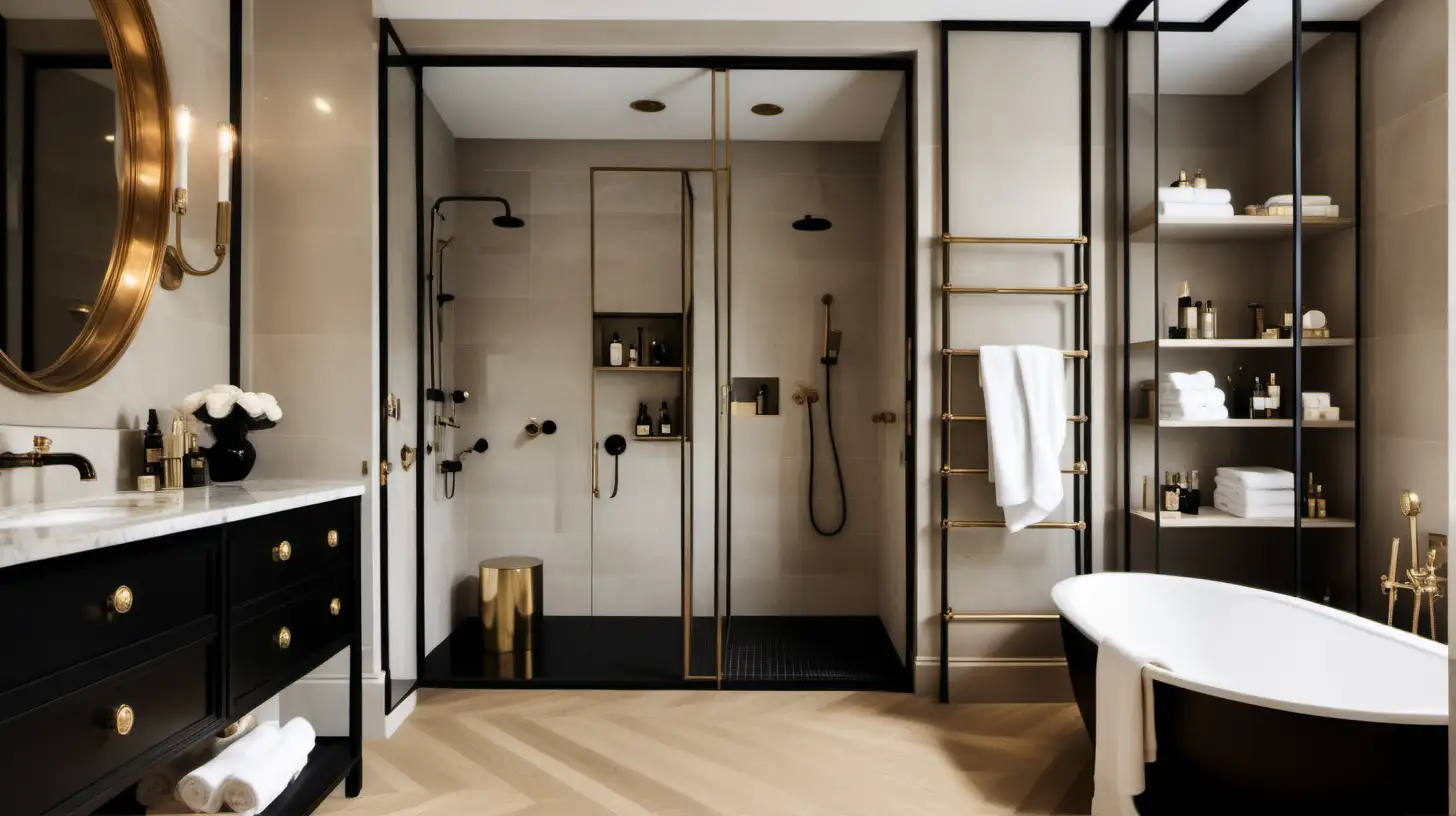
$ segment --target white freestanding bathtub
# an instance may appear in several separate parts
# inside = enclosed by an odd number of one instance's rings
[[[1212,581],[1139,573],[1100,573],[1065,580],[1053,587],[1075,695],[1090,734],[1095,732],[1096,644],[1112,633],[1128,648],[1156,658],[1167,669],[1151,667],[1158,760],[1147,766],[1147,791],[1136,800],[1141,813],[1254,812],[1287,807],[1286,812],[1351,813],[1445,813],[1447,796],[1448,647],[1329,607],[1266,591]]]

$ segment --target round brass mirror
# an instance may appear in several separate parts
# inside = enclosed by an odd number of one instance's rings
[[[88,0],[65,0],[33,5],[43,18],[6,16],[6,65],[19,66],[21,76],[6,83],[5,116],[21,118],[6,123],[6,160],[0,167],[5,210],[0,297],[0,382],[28,392],[64,392],[84,388],[102,377],[123,355],[140,324],[156,285],[168,235],[173,160],[171,106],[162,48],[148,0]]]

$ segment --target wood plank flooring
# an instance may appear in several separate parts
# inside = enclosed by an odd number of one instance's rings
[[[866,692],[560,691],[423,691],[419,707],[392,739],[366,744],[364,794],[353,800],[332,796],[318,812],[340,816],[691,816],[710,814],[753,816],[872,816],[1089,813],[1092,750],[1074,706],[1046,704],[937,704],[927,698]]]

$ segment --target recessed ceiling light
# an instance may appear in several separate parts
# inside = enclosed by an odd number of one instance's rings
[[[646,113],[656,113],[661,112],[667,108],[665,104],[657,100],[647,99],[640,99],[630,103],[629,107],[636,111]]]
[[[752,106],[751,111],[757,115],[766,116],[776,116],[781,114],[785,111],[781,106],[771,103],[760,103]]]
[[[313,97],[313,105],[318,112],[325,114],[330,114],[333,110],[331,103],[327,100],[321,97]]]

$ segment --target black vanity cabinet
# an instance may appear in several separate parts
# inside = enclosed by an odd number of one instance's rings
[[[7,623],[0,637],[0,816],[144,812],[129,804],[129,790],[148,768],[211,736],[349,646],[349,737],[320,737],[303,775],[265,812],[266,816],[307,815],[343,779],[348,795],[357,795],[362,779],[360,500],[348,497],[214,526],[0,568],[0,619]]]

